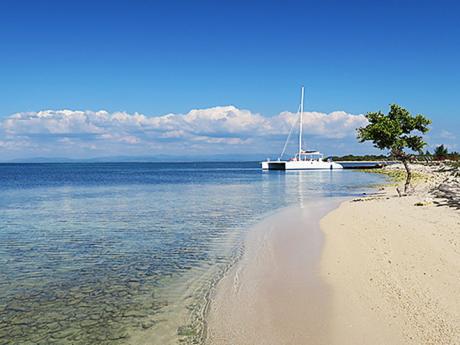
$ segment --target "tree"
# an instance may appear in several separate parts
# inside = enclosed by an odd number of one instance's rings
[[[406,149],[420,153],[426,144],[420,134],[426,134],[429,130],[428,126],[432,121],[419,114],[413,117],[407,110],[396,104],[391,104],[389,113],[385,115],[381,112],[370,112],[365,115],[369,123],[367,126],[359,128],[357,137],[360,142],[372,141],[374,146],[382,150],[390,150],[391,155],[402,162],[406,171],[406,179],[404,191],[407,194],[410,184],[412,175],[409,165],[412,154],[405,151]]]
[[[442,160],[447,158],[448,156],[448,151],[447,146],[446,148],[443,144],[441,145],[436,147],[434,153],[434,157],[438,160]]]

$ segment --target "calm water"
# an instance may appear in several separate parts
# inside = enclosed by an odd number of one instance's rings
[[[238,256],[241,250],[241,239],[248,227],[276,209],[319,197],[346,196],[361,193],[382,180],[382,176],[349,171],[285,172],[261,172],[257,163],[97,163],[91,164],[0,164],[0,344],[137,344],[200,343],[204,331],[203,322],[209,288]]]

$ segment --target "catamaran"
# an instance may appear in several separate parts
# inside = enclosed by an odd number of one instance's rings
[[[299,148],[295,156],[288,160],[280,160],[284,154],[291,133],[289,133],[283,151],[278,160],[272,161],[268,159],[262,163],[262,170],[302,170],[343,169],[342,165],[334,162],[330,159],[326,161],[323,160],[323,155],[319,151],[302,149],[303,114],[304,102],[304,88],[302,85],[301,92],[299,128]]]

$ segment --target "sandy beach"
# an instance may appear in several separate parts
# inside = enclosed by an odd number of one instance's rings
[[[376,195],[343,202],[335,209],[334,203],[308,204],[301,208],[287,209],[265,220],[250,232],[242,260],[229,271],[216,287],[208,316],[208,344],[460,344],[460,213],[455,206],[459,178],[448,171],[434,172],[440,168],[415,167],[420,172],[412,196],[398,197],[394,186],[388,186]]]
[[[321,275],[332,290],[331,333],[332,344],[460,344],[460,212],[453,207],[441,206],[445,200],[435,198],[439,187],[446,179],[454,181],[452,190],[459,185],[446,173],[431,173],[421,166],[414,170],[430,175],[428,179],[422,178],[415,186],[414,195],[399,198],[394,187],[388,187],[378,196],[343,203],[320,222],[326,237],[321,263]]]

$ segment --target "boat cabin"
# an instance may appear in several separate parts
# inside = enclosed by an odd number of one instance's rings
[[[296,153],[294,157],[289,160],[292,161],[322,161],[323,159],[323,154],[322,154],[318,151],[309,151],[303,150],[300,152]]]

